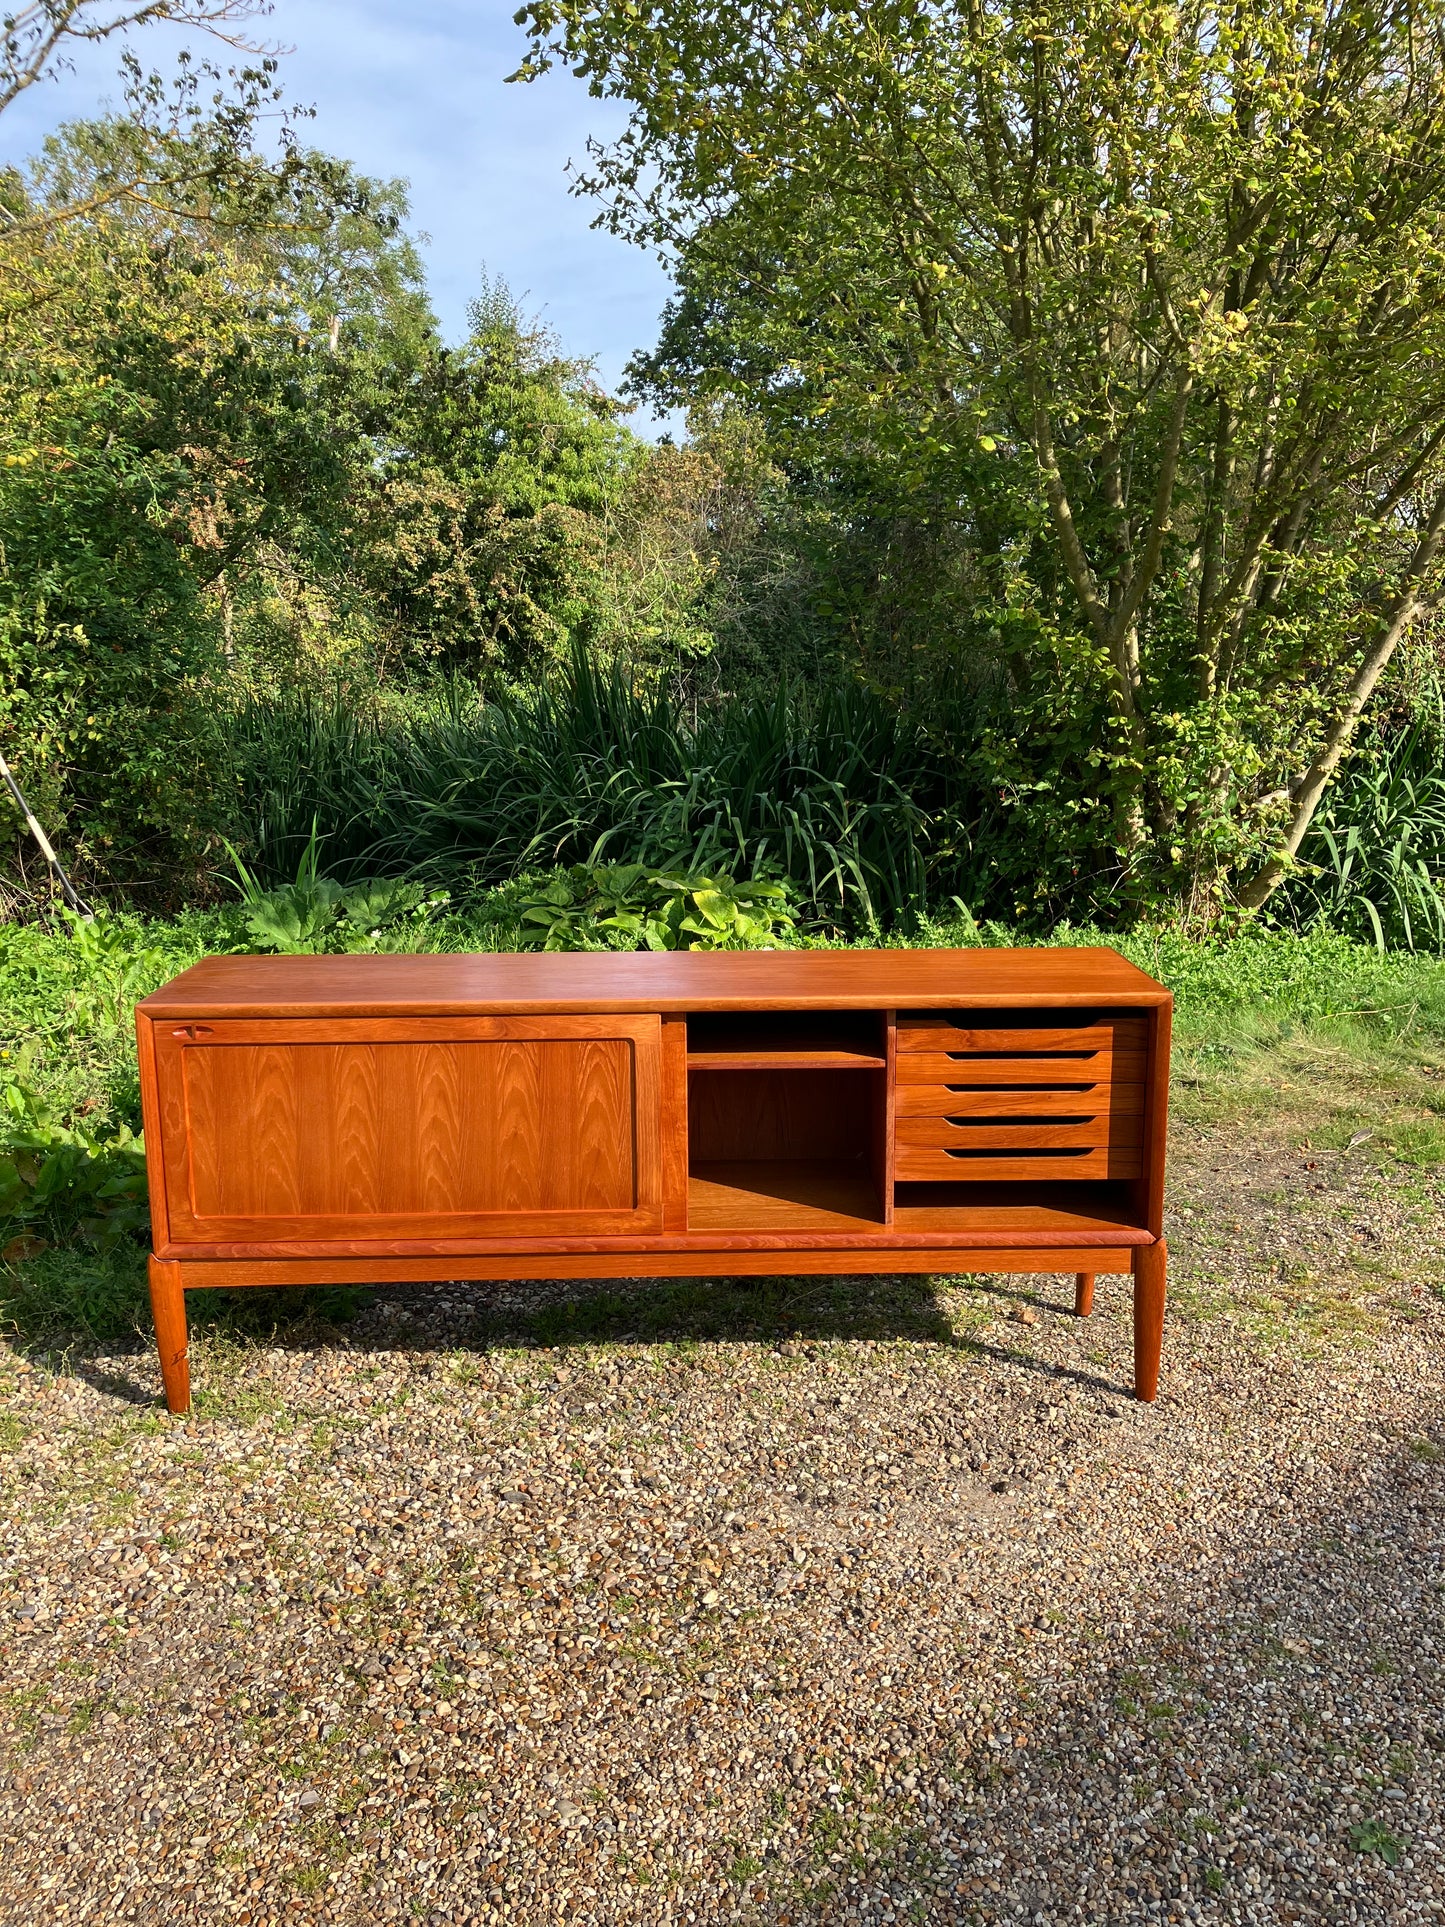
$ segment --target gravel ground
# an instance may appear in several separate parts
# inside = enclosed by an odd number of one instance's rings
[[[195,1417],[167,1420],[148,1351],[81,1361],[60,1375],[0,1350],[0,1919],[7,1922],[500,1922],[1439,1921],[1445,1913],[1445,1517],[1445,1330],[1439,1185],[1342,1154],[1184,1131],[1174,1169],[1176,1299],[1158,1405],[1128,1401],[1127,1281],[1101,1280],[1096,1317],[1074,1321],[1067,1280],[859,1281],[387,1293],[347,1327],[256,1346],[200,1337]]]

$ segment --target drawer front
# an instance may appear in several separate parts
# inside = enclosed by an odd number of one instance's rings
[[[899,1143],[895,1146],[895,1181],[988,1182],[1002,1180],[1089,1180],[1134,1178],[1141,1174],[1142,1160],[1139,1147],[1055,1147],[1013,1150],[1001,1145],[983,1152],[966,1147],[951,1149]]]
[[[1039,1060],[1088,1061],[1102,1055],[1142,1053],[1146,1048],[1145,1019],[1136,1017],[1101,1017],[1074,1024],[1054,1022],[990,1025],[986,1013],[932,1012],[901,1014],[897,1022],[898,1053],[954,1053]]]
[[[900,1181],[1085,1180],[1133,1178],[1141,1173],[1147,1048],[1146,1019],[1134,1016],[1053,1013],[1025,1014],[954,1011],[901,1014],[898,1020],[895,1099],[895,1178]]]
[[[963,1114],[973,1117],[1012,1118],[1022,1115],[1053,1117],[1087,1115],[1129,1119],[1143,1117],[1144,1085],[1137,1082],[1087,1082],[1043,1085],[1015,1080],[999,1085],[979,1085],[969,1072],[968,1080],[900,1085],[895,1092],[895,1110],[898,1120],[942,1117]]]
[[[1030,1112],[1003,1117],[954,1113],[950,1115],[899,1119],[895,1127],[897,1145],[956,1150],[979,1156],[1020,1149],[1135,1148],[1142,1142],[1142,1118],[1080,1113],[1050,1117]]]
[[[962,1051],[899,1052],[896,1059],[896,1079],[899,1087],[956,1083],[1024,1089],[1041,1087],[1100,1088],[1115,1084],[1143,1084],[1146,1070],[1146,1054],[1142,1049],[1117,1054],[1102,1050],[1070,1057],[1054,1056],[986,1055]]]

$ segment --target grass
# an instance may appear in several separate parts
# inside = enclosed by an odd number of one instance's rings
[[[1058,945],[1111,943],[1176,992],[1175,1107],[1180,1120],[1208,1129],[1247,1119],[1334,1156],[1356,1157],[1364,1167],[1427,1179],[1445,1160],[1445,963],[1331,936],[1294,937],[1256,933],[1199,941],[1167,927],[1116,936],[1064,926],[1051,939]],[[80,1121],[103,1148],[107,1128],[140,1127],[131,1015],[134,1001],[208,952],[238,947],[237,918],[209,910],[162,921],[117,914],[97,926],[0,926],[0,1107],[8,1085],[24,1088],[65,1128]],[[59,1350],[92,1347],[148,1330],[141,1238],[55,1221],[0,1224],[0,1328],[24,1343]],[[842,1316],[863,1335],[883,1316],[895,1331],[903,1302],[892,1290],[885,1315],[866,1292],[832,1303],[827,1280],[749,1280],[720,1295],[680,1281],[635,1298],[616,1289],[543,1309],[528,1343],[710,1335],[722,1324],[768,1337],[835,1327]],[[199,1294],[192,1303],[195,1321],[237,1344],[345,1324],[366,1299],[335,1290]],[[444,907],[414,932],[418,948],[511,949],[517,885],[478,895],[464,910]],[[908,937],[883,941],[925,947],[1010,942],[1012,931],[961,916],[919,919]],[[921,1284],[916,1298],[905,1295],[906,1324],[936,1334],[938,1311]]]

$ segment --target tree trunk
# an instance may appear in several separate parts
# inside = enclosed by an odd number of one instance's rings
[[[1350,683],[1343,711],[1326,736],[1309,769],[1291,791],[1293,810],[1281,846],[1239,892],[1240,907],[1254,911],[1261,907],[1290,870],[1327,787],[1355,733],[1359,720],[1398,644],[1425,604],[1421,583],[1438,554],[1445,531],[1445,492],[1443,488],[1407,569],[1404,584],[1390,610],[1381,633],[1366,654]]]

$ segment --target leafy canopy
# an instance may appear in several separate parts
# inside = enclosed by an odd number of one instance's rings
[[[951,507],[976,556],[979,610],[958,646],[1001,658],[1015,686],[1015,741],[992,747],[1000,783],[1025,793],[1043,768],[1062,776],[1129,891],[1233,888],[1257,904],[1286,872],[1386,666],[1439,587],[1445,425],[1445,10],[1437,0],[1245,0],[1243,5],[1157,0],[838,0],[655,0],[535,0],[518,14],[533,42],[522,78],[558,59],[632,109],[624,134],[583,175],[609,225],[671,258],[682,290],[650,377],[662,393],[737,397],[790,443],[869,460]]]

